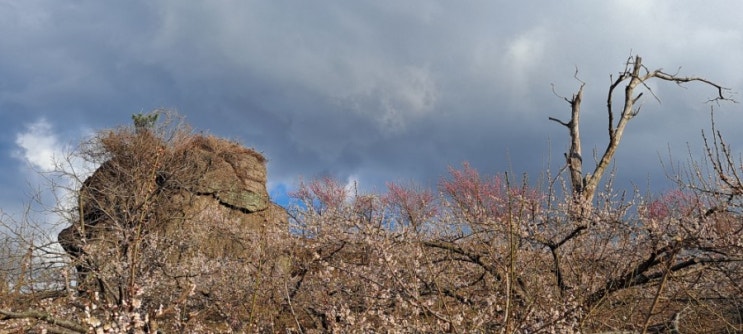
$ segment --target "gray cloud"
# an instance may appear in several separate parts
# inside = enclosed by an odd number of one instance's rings
[[[738,15],[743,5],[736,1],[717,2],[714,6],[693,1],[624,1],[514,2],[506,4],[489,1],[448,2],[444,1],[222,1],[204,2],[174,0],[117,2],[79,1],[72,4],[53,1],[0,2],[0,119],[8,131],[0,137],[0,163],[11,175],[21,167],[11,155],[16,134],[42,117],[49,120],[61,141],[76,141],[84,129],[111,127],[129,122],[129,114],[161,107],[173,108],[185,115],[195,128],[243,141],[268,155],[271,184],[292,183],[300,176],[331,174],[343,178],[354,177],[379,189],[386,180],[415,180],[433,185],[449,166],[467,160],[485,173],[528,171],[534,180],[550,159],[555,170],[566,145],[565,130],[546,116],[567,117],[569,106],[552,92],[551,83],[559,95],[570,96],[580,84],[572,77],[577,65],[579,78],[587,83],[584,110],[586,146],[603,149],[605,134],[605,97],[609,75],[618,73],[631,52],[642,54],[648,66],[712,78],[739,92],[743,83],[743,26]],[[665,178],[657,160],[669,143],[681,159],[687,143],[700,143],[699,129],[707,126],[709,106],[702,103],[715,92],[690,84],[687,89],[661,84],[653,87],[662,104],[647,98],[643,113],[629,127],[626,146],[620,151],[619,173],[627,183]],[[731,141],[742,142],[736,131],[738,106],[722,105],[719,112]],[[16,189],[23,186],[15,176],[0,176],[4,188]],[[0,198],[5,204],[16,196],[7,193]]]

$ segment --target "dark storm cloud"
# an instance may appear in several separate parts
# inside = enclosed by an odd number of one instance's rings
[[[196,129],[239,140],[268,156],[271,186],[293,185],[301,174],[306,177],[328,174],[382,188],[385,180],[414,181],[434,185],[447,168],[468,161],[485,173],[529,171],[532,179],[550,162],[558,170],[566,143],[566,129],[546,117],[567,117],[569,106],[551,91],[568,98],[580,84],[573,77],[577,65],[579,78],[587,83],[583,118],[587,150],[605,146],[605,97],[609,74],[616,74],[632,52],[642,54],[649,67],[664,67],[670,72],[683,65],[682,74],[704,75],[740,92],[743,85],[743,26],[738,17],[743,5],[733,0],[711,6],[692,1],[584,1],[556,2],[430,1],[140,1],[112,2],[0,1],[0,119],[6,130],[0,137],[0,164],[9,172],[0,179],[7,190],[22,187],[23,164],[18,154],[17,135],[28,132],[28,125],[46,119],[60,143],[74,142],[87,131],[128,123],[130,114],[162,107],[178,109]],[[618,165],[626,180],[642,183],[649,177],[664,178],[657,157],[670,144],[683,152],[687,142],[699,143],[699,129],[708,125],[708,106],[701,103],[715,93],[693,84],[686,89],[660,84],[651,86],[662,101],[662,105],[648,98],[643,113],[631,126],[620,156],[633,161],[628,165]],[[737,106],[721,106],[727,124],[740,124],[740,119],[729,115]],[[14,196],[6,193],[0,200],[7,203]],[[742,141],[732,129],[731,140]]]

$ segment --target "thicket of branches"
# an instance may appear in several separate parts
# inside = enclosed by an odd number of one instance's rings
[[[121,287],[119,295],[105,296],[74,289],[74,262],[33,238],[26,239],[28,227],[4,230],[0,246],[0,327],[61,333],[182,331],[187,332],[327,332],[584,333],[743,333],[743,165],[715,128],[701,139],[708,155],[677,172],[677,189],[663,194],[619,196],[604,175],[618,148],[627,123],[640,113],[636,104],[652,79],[681,84],[695,81],[714,89],[714,100],[727,100],[726,90],[712,81],[646,69],[640,57],[632,57],[610,86],[607,99],[608,130],[606,150],[587,174],[581,154],[580,114],[583,86],[567,101],[571,107],[570,121],[551,118],[568,129],[570,143],[563,171],[542,185],[533,185],[524,177],[507,174],[483,175],[465,163],[442,178],[436,190],[410,184],[389,183],[382,193],[361,193],[330,177],[301,183],[293,195],[289,226],[276,226],[260,231],[233,230],[222,212],[202,212],[185,220],[179,231],[141,233],[142,224],[172,217],[158,216],[157,199],[147,187],[154,165],[150,149],[171,150],[188,141],[192,135],[169,131],[146,132],[156,139],[129,152],[144,174],[131,178],[140,192],[119,201],[121,189],[100,189],[112,196],[111,206],[147,220],[131,219],[120,225],[122,239],[112,241],[120,251],[122,242],[135,242],[138,246],[112,258],[120,261],[108,271],[93,271],[87,274]],[[205,249],[196,247],[194,236],[216,230],[228,239],[252,247],[251,257],[214,257]],[[94,139],[141,140],[144,132],[125,127]],[[162,260],[185,252],[191,254],[176,266]],[[105,160],[106,149],[100,157],[85,150],[77,153]],[[153,203],[151,215],[140,211]],[[54,265],[37,268],[51,259]]]

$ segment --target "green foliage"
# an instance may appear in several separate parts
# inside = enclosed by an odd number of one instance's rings
[[[138,132],[142,130],[150,129],[154,128],[159,116],[159,113],[155,112],[149,113],[142,113],[132,114],[132,119],[134,123],[135,128]]]

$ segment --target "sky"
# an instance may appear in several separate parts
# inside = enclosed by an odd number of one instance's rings
[[[268,159],[268,189],[280,201],[301,180],[330,175],[370,191],[384,190],[388,180],[434,187],[450,166],[459,167],[465,160],[485,175],[507,172],[537,181],[546,169],[559,170],[568,144],[567,129],[547,117],[568,118],[570,106],[562,99],[576,93],[581,81],[586,83],[583,110],[584,157],[606,146],[606,96],[611,75],[617,76],[630,56],[641,55],[647,67],[683,75],[704,77],[731,89],[734,98],[743,88],[743,1],[732,0],[708,2],[681,0],[452,1],[436,0],[198,1],[0,0],[0,181],[0,210],[8,215],[19,214],[35,190],[45,188],[44,172],[54,169],[54,161],[97,131],[131,123],[131,114],[162,108],[178,111],[194,129],[238,141],[263,153]],[[616,158],[617,185],[659,191],[670,185],[661,161],[683,164],[690,158],[701,159],[701,130],[710,128],[710,108],[714,106],[716,123],[734,150],[743,144],[741,104],[705,104],[716,92],[702,85],[649,82],[659,101],[645,97],[641,114],[630,123]]]

